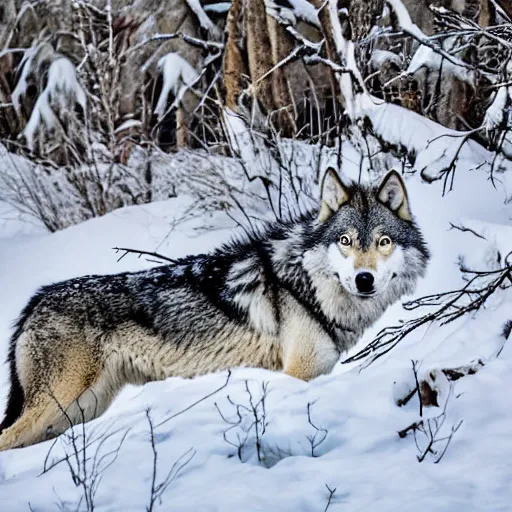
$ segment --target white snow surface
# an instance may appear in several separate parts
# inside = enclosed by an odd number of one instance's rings
[[[507,511],[512,500],[512,459],[510,390],[512,386],[512,350],[501,335],[504,322],[512,318],[510,289],[497,292],[484,310],[445,326],[432,325],[412,333],[387,355],[363,370],[357,364],[338,364],[332,373],[307,383],[279,373],[256,369],[235,369],[227,386],[186,411],[155,428],[155,445],[158,455],[156,484],[163,482],[177,461],[193,457],[171,482],[153,510],[198,511],[326,511],[330,488],[335,490],[328,511]],[[32,293],[41,285],[90,273],[110,273],[147,268],[155,264],[129,255],[120,260],[111,247],[123,246],[158,252],[174,257],[210,250],[233,234],[221,212],[209,218],[198,216],[176,226],[172,222],[190,208],[193,200],[183,195],[163,202],[121,209],[51,235],[13,219],[0,225],[0,350],[6,354],[12,323]],[[504,205],[504,190],[492,186],[484,169],[475,161],[460,163],[454,191],[442,196],[442,182],[422,183],[418,172],[407,179],[411,205],[433,254],[426,277],[420,282],[414,296],[452,290],[465,285],[457,264],[460,254],[469,266],[482,270],[496,267],[497,250],[504,256],[512,249],[511,205]],[[85,426],[86,436],[100,437],[102,432],[113,434],[102,444],[94,439],[88,448],[87,469],[91,469],[94,459],[109,462],[122,437],[126,436],[115,461],[105,470],[95,496],[95,511],[146,511],[149,501],[153,462],[146,408],[156,425],[212,393],[226,382],[227,371],[188,380],[175,378],[123,390],[106,413]],[[5,511],[54,511],[61,505],[67,510],[86,510],[81,487],[74,484],[66,461],[43,473],[44,463],[53,441],[0,454],[0,510]],[[414,387],[411,359],[420,361],[419,375],[435,381],[442,407],[450,393],[440,370],[471,364],[480,360],[486,365],[477,372],[455,382],[441,436],[463,421],[439,464],[429,455],[420,463],[412,433],[402,440],[396,433],[419,419],[419,404],[416,396],[403,408],[395,404]],[[241,461],[222,435],[231,425],[221,418],[215,403],[228,421],[235,419],[235,404],[249,405],[245,381],[257,401],[263,383],[268,382],[266,405],[267,428],[262,440],[265,464],[258,463],[253,437],[249,436]],[[418,314],[394,304],[351,353],[361,349],[381,328]],[[354,179],[359,174],[359,156],[351,147],[344,151],[343,172]],[[56,442],[47,461],[57,461],[72,449],[65,434]],[[315,448],[313,458],[308,436],[322,437],[307,420],[307,405],[312,402],[311,419],[316,426],[327,431],[326,439]],[[0,367],[1,399],[7,394],[7,366]],[[471,228],[485,239],[450,228],[450,222]],[[233,443],[243,432],[239,426],[226,433],[226,439]],[[440,415],[440,407],[427,407],[425,418]],[[198,231],[205,224],[223,228]],[[419,449],[425,449],[425,440],[418,434]],[[6,219],[9,209],[4,205],[0,213]],[[245,427],[251,421],[242,408]],[[72,431],[81,436],[81,425]]]

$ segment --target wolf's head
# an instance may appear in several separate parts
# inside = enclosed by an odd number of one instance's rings
[[[325,174],[321,187],[321,206],[317,221],[319,225],[318,234],[323,245],[327,247],[327,266],[332,273],[337,275],[343,287],[351,294],[365,298],[379,295],[387,290],[390,284],[394,282],[405,292],[411,292],[418,277],[424,275],[429,254],[419,229],[413,219],[404,182],[396,171],[389,172],[377,187],[366,187],[355,184],[345,185],[335,171],[331,168]]]

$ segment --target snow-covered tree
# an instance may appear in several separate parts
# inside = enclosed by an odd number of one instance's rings
[[[9,188],[21,202],[27,201],[27,187],[43,189],[58,210],[59,194],[74,195],[80,211],[63,221],[59,217],[46,223],[51,230],[129,204],[151,201],[156,191],[149,156],[160,151],[198,150],[229,156],[237,156],[229,124],[233,114],[270,143],[275,136],[334,146],[346,136],[368,156],[387,151],[413,165],[419,146],[407,139],[407,133],[390,133],[384,120],[390,113],[403,124],[414,122],[410,111],[453,131],[461,140],[482,145],[496,154],[492,172],[512,158],[510,131],[512,29],[510,4],[503,0],[308,0],[233,0],[229,2],[210,0],[37,0],[7,0],[0,9],[0,135],[8,153],[26,156],[42,170],[21,179],[10,176]],[[444,178],[451,164],[445,161],[429,178]]]

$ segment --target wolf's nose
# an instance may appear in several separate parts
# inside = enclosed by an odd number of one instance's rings
[[[372,274],[368,272],[361,272],[356,275],[355,282],[357,288],[360,293],[371,293],[373,290],[374,278]]]

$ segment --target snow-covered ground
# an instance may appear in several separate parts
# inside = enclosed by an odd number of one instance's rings
[[[75,459],[69,435],[31,447],[0,453],[0,511],[12,511],[86,510],[83,486],[73,483],[70,466],[93,482],[95,464],[102,477],[94,496],[95,511],[145,511],[150,503],[154,459],[147,410],[153,424],[157,464],[155,484],[169,483],[153,510],[198,511],[429,511],[509,511],[512,500],[512,459],[510,390],[512,386],[512,348],[502,336],[504,322],[512,319],[510,290],[498,291],[482,311],[442,327],[434,325],[413,332],[392,351],[363,370],[355,364],[338,364],[332,374],[306,383],[278,373],[253,369],[235,369],[225,387],[227,372],[187,380],[176,378],[125,389],[105,414],[84,427],[90,446]],[[154,264],[129,254],[120,261],[112,248],[116,246],[158,251],[171,257],[208,250],[233,234],[221,213],[207,221],[223,228],[200,230],[206,219],[199,217],[174,226],[173,220],[190,207],[192,199],[182,196],[168,201],[122,209],[51,235],[12,217],[4,204],[0,217],[11,219],[0,224],[0,353],[6,354],[11,324],[29,297],[42,284],[90,273],[108,273],[145,268]],[[503,204],[506,192],[499,182],[494,189],[484,169],[473,171],[469,162],[460,161],[453,191],[442,197],[442,182],[422,184],[418,173],[407,180],[412,207],[433,254],[427,277],[419,284],[415,296],[456,289],[464,285],[457,263],[462,254],[471,266],[481,271],[496,265],[497,250],[503,256],[512,250],[511,206]],[[419,419],[419,402],[416,396],[401,408],[395,403],[415,387],[411,360],[419,360],[419,379],[426,378],[439,390],[439,407],[426,407],[423,421],[440,415],[448,398],[445,421],[437,437],[445,437],[463,420],[442,459],[429,453],[420,464],[417,457],[426,449],[426,436],[420,433],[400,438],[397,433]],[[236,404],[249,407],[251,394],[254,403],[261,399],[263,383],[268,383],[264,411],[260,403],[257,414],[264,414],[268,424],[261,440],[261,464],[258,459],[249,413],[241,407],[241,424],[229,424],[236,419]],[[383,327],[423,312],[406,310],[396,303],[352,352],[360,350]],[[441,370],[473,364],[479,360],[486,364],[478,372],[455,381],[452,390]],[[357,177],[359,163],[354,152],[344,155],[344,171]],[[0,367],[1,404],[7,392],[7,366]],[[450,222],[472,228],[486,239],[450,228]],[[239,438],[247,440],[240,461],[235,446]],[[44,468],[61,459],[66,452],[71,457],[44,472]],[[80,425],[73,430],[78,437],[84,433]],[[110,434],[105,442],[94,441]],[[439,455],[444,443],[435,446]]]

